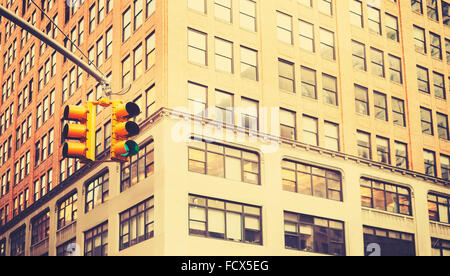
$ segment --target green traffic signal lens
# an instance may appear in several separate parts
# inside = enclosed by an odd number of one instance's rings
[[[139,151],[139,147],[137,143],[134,141],[130,140],[125,143],[125,148],[127,152],[128,153],[122,154],[122,156],[127,157],[135,155],[137,155]]]

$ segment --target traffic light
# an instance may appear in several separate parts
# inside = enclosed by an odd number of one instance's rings
[[[64,126],[62,133],[62,143],[66,140],[78,140],[78,142],[64,142],[62,153],[64,158],[79,158],[84,161],[88,160],[95,161],[95,130],[96,122],[95,124],[96,116],[95,107],[92,103],[88,102],[86,106],[79,106],[69,105],[65,107],[63,118],[70,121],[78,122],[78,124],[69,123]]]
[[[111,153],[111,159],[123,162],[127,161],[129,157],[137,154],[139,150],[137,143],[129,138],[138,135],[140,130],[139,126],[134,122],[129,120],[140,114],[140,109],[138,105],[132,102],[124,103],[121,101],[112,101],[112,118]]]

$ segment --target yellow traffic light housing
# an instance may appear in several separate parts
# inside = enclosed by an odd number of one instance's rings
[[[95,107],[92,102],[88,102],[86,106],[79,106],[67,105],[64,111],[64,120],[66,120],[78,122],[78,124],[73,124],[69,123],[64,126],[62,133],[62,143],[66,140],[78,140],[78,142],[65,142],[62,148],[62,154],[64,158],[79,158],[84,161],[88,160],[95,161],[95,138],[96,116]]]
[[[136,142],[132,140],[128,140],[128,138],[138,135],[140,130],[139,126],[134,121],[127,121],[140,114],[140,109],[138,105],[132,102],[124,103],[121,101],[112,101],[112,126],[111,149],[111,159],[122,162],[126,162],[130,156],[137,155],[139,148]]]

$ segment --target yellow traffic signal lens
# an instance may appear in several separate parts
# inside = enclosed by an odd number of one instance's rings
[[[85,107],[81,106],[77,106],[69,105],[65,107],[64,112],[64,119],[66,120],[70,120],[85,121],[87,118],[88,111]]]
[[[141,113],[140,109],[138,105],[132,102],[128,102],[128,103],[120,105],[115,108],[115,114],[117,119],[120,120],[129,119],[135,117]]]
[[[64,127],[62,134],[62,139],[63,141],[68,138],[71,139],[83,140],[86,139],[87,130],[86,125],[76,124],[66,124]]]
[[[114,127],[114,131],[115,135],[119,138],[126,138],[134,136],[138,134],[139,134],[140,129],[138,125],[134,122],[130,122],[132,121],[128,122],[121,123]]]
[[[62,154],[64,158],[70,157],[71,158],[76,158],[85,157],[85,156],[87,149],[85,144],[79,143],[70,143],[70,142],[64,144]]]

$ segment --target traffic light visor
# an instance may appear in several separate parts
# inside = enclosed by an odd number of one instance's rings
[[[63,145],[63,149],[62,154],[64,158],[71,157],[75,157],[79,158],[80,157],[84,157],[86,153],[86,149],[87,151],[85,144],[77,143],[66,143]]]
[[[126,122],[118,124],[114,129],[114,133],[120,138],[122,137],[127,138],[139,134],[140,129],[138,125],[134,122],[129,121],[131,122]]]
[[[64,119],[66,120],[70,120],[85,121],[87,118],[88,111],[85,107],[81,106],[77,106],[69,105],[65,107],[64,112]]]
[[[115,110],[115,114],[118,120],[119,119],[129,119],[135,117],[141,113],[140,109],[138,105],[132,102],[128,102],[128,103],[117,106]]]
[[[69,139],[76,139],[81,140],[86,139],[87,129],[85,125],[77,124],[66,124],[64,127],[62,134],[62,140]]]

